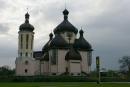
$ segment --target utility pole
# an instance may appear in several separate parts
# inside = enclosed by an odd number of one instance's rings
[[[100,59],[98,55],[96,58],[96,66],[97,72],[97,76],[98,80],[97,78],[97,84],[100,84]]]

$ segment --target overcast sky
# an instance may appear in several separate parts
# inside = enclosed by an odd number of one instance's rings
[[[92,69],[96,68],[95,67],[95,57],[100,55],[101,59],[101,67],[104,68],[118,70],[119,68],[118,60],[123,56],[126,55],[130,55],[130,4],[130,0],[66,0],[66,7],[69,11],[69,21],[76,27],[80,30],[81,26],[84,31],[84,36],[89,43],[91,43],[92,46],[94,50],[93,53],[93,58]],[[34,33],[35,31],[34,50],[41,50],[43,46],[48,40],[49,39],[48,35],[58,24],[62,22],[63,18],[63,16],[62,12],[65,8],[65,0],[0,0],[0,54],[0,66],[5,65],[9,65],[12,67],[16,66],[15,65],[15,60],[17,56],[18,44],[18,33],[19,27],[25,20],[24,16],[27,11],[27,7],[30,15],[30,22],[35,28]],[[79,36],[78,34],[77,37]]]

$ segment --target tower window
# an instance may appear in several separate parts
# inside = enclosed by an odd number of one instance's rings
[[[33,47],[33,40],[34,36],[32,34],[31,46],[31,50]]]
[[[20,38],[21,40],[20,46],[21,44],[21,50],[23,47],[23,43],[22,45],[23,41],[23,36],[22,33]]]
[[[29,35],[27,33],[26,38],[26,49],[28,49],[28,47]]]
[[[20,53],[20,56],[22,56],[22,53]]]
[[[27,71],[29,70],[25,69],[25,73],[29,72]]]
[[[25,56],[26,54],[26,57],[28,57],[28,53],[26,52]]]

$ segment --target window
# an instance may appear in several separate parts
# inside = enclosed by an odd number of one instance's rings
[[[25,56],[28,57],[28,53],[26,52]]]
[[[55,49],[53,50],[52,50],[51,63],[52,65],[56,65],[57,55],[57,50]]]
[[[87,56],[88,58],[87,57],[88,65],[91,65],[92,61],[91,57],[92,59],[92,53],[90,52],[89,51]]]
[[[66,72],[68,72],[68,68],[66,66]]]
[[[28,40],[29,42],[28,38],[29,40],[29,35],[27,33],[26,38],[26,49],[28,49]]]
[[[56,73],[52,73],[52,75],[56,75]]]
[[[69,41],[69,44],[72,37],[72,33],[71,32],[67,32],[66,35]]]
[[[31,45],[31,50],[33,47],[33,40],[34,36],[32,34]]]
[[[29,70],[25,69],[25,73],[29,72],[27,71]]]
[[[72,37],[73,34],[71,32],[67,32],[67,37]]]
[[[20,46],[21,44],[21,50],[23,47],[23,43],[22,45],[23,41],[23,36],[22,33],[20,38],[21,40]]]
[[[20,56],[22,56],[22,53],[20,53]]]
[[[29,65],[27,64],[29,63],[26,59],[25,64],[25,65]]]

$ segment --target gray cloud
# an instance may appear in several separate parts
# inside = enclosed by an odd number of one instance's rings
[[[9,31],[8,24],[4,24],[0,23],[0,34],[4,34],[8,32]]]
[[[118,1],[111,2],[110,6],[101,14],[94,17],[91,22],[89,22],[87,27],[89,32],[88,35],[85,35],[85,37],[88,37],[89,34],[89,38],[95,50],[94,54],[94,58],[99,55],[100,57],[101,55],[102,67],[105,67],[113,69],[118,69],[119,65],[118,64],[119,57],[120,58],[124,55],[129,55],[130,51],[129,49],[130,49],[129,45],[130,43],[129,38],[130,40],[130,33],[129,35],[130,30],[130,26],[129,24],[130,20],[129,16],[130,14],[128,4],[129,1],[127,0],[125,0],[120,2]],[[95,58],[94,61],[92,62],[95,62]],[[95,66],[94,64],[93,67]]]

